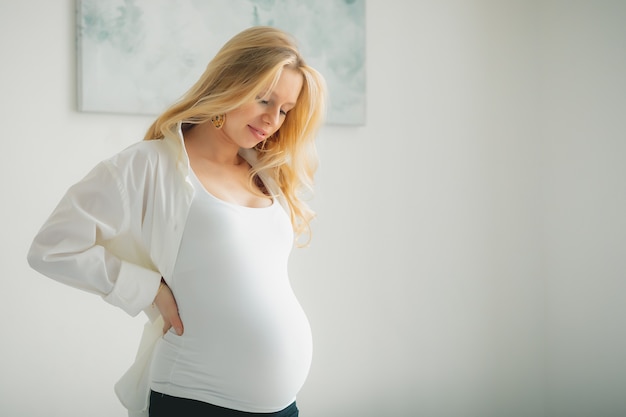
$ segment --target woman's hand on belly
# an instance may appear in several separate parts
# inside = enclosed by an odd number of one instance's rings
[[[168,330],[173,327],[177,335],[180,336],[184,333],[184,328],[179,313],[177,303],[171,290],[163,280],[160,288],[154,300],[154,304],[158,309],[164,320],[163,334],[167,333]]]

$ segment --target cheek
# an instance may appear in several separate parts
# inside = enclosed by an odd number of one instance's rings
[[[249,103],[251,104],[244,105],[237,109],[230,112],[234,117],[241,119],[247,119],[253,117],[259,113],[258,105],[255,103]]]
[[[279,128],[285,125],[285,124],[290,116],[289,113],[287,113],[287,115],[281,118],[280,122],[279,123]],[[293,115],[291,116],[292,118],[293,116]]]
[[[240,111],[232,112],[227,114],[226,121],[224,127],[233,132],[240,129],[245,127],[250,121],[249,117],[245,114]]]

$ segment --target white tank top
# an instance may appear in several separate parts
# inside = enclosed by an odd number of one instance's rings
[[[267,208],[250,208],[222,201],[207,192],[192,172],[191,179],[197,191],[190,209],[170,287],[175,295],[185,330],[183,336],[178,336],[171,330],[158,342],[151,365],[151,387],[155,391],[174,396],[193,399],[241,411],[263,413],[280,411],[294,401],[308,374],[312,355],[311,333],[308,321],[292,290],[288,277],[288,259],[293,243],[293,233],[289,217],[277,200]]]

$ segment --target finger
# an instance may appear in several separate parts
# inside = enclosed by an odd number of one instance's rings
[[[184,331],[184,328],[181,320],[179,315],[177,314],[176,314],[171,317],[170,322],[171,325],[174,329],[178,336],[182,335]]]

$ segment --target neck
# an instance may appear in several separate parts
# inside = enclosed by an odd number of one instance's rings
[[[239,147],[227,141],[221,132],[216,130],[208,123],[195,125],[195,126],[186,132],[184,134],[185,145],[190,156],[199,157],[221,165],[239,165],[245,161],[239,155]]]

